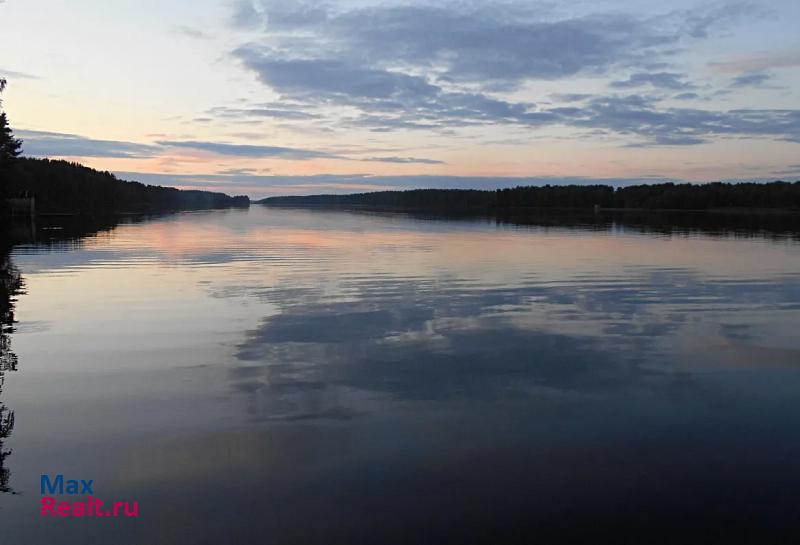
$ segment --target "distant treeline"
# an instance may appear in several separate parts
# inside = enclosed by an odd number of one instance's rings
[[[250,203],[247,196],[231,197],[222,193],[194,190],[179,190],[175,188],[147,185],[138,182],[121,180],[108,172],[102,172],[82,165],[61,160],[38,159],[17,157],[11,169],[1,174],[8,179],[2,181],[6,196],[11,198],[34,195],[37,212],[99,214],[136,213],[246,206]]]
[[[717,183],[702,184],[676,184],[672,183],[639,185],[616,188],[604,185],[582,186],[564,186],[520,187],[495,191],[497,207],[556,207],[585,208],[598,205],[604,208],[645,209],[705,210],[723,208],[789,208],[800,209],[800,182],[744,183]]]
[[[341,195],[318,195],[271,197],[258,201],[263,204],[288,205],[329,205],[420,208],[427,207],[484,208],[494,201],[494,193],[489,191],[458,189],[449,190],[431,189],[419,189],[403,191],[386,191]]]
[[[489,209],[505,209],[518,207],[539,208],[591,208],[598,204],[601,208],[681,210],[703,210],[741,208],[800,209],[800,182],[791,183],[778,181],[769,183],[648,184],[616,188],[606,185],[555,185],[519,187],[495,190],[427,189],[400,191],[389,191],[343,195],[322,195],[271,197],[258,202],[269,205],[320,205],[416,208]]]

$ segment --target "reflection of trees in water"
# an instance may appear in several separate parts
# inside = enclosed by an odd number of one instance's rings
[[[22,287],[21,277],[13,265],[7,252],[3,252],[0,258],[0,493],[13,492],[9,484],[10,476],[10,470],[5,466],[6,459],[12,452],[5,448],[3,442],[11,433],[14,425],[14,413],[2,403],[2,390],[6,372],[15,371],[17,367],[17,358],[11,349],[9,334],[12,330],[12,325],[14,321],[13,308],[13,297]]]
[[[12,452],[3,444],[14,428],[14,412],[3,404],[2,391],[6,373],[17,369],[17,357],[11,349],[9,336],[13,329],[15,296],[22,293],[23,283],[19,272],[14,266],[10,256],[10,249],[15,244],[34,244],[45,247],[65,243],[80,244],[84,237],[115,229],[121,223],[138,223],[156,216],[110,216],[97,218],[80,216],[37,218],[35,223],[29,221],[15,222],[5,225],[0,220],[0,493],[14,493],[10,485],[10,471],[6,466],[6,460]]]
[[[0,493],[14,493],[10,485],[10,471],[6,466],[6,461],[11,452],[4,444],[14,427],[14,412],[3,404],[2,391],[6,373],[17,369],[17,357],[11,349],[9,336],[13,329],[15,296],[22,292],[23,283],[19,272],[14,266],[10,257],[10,249],[14,244],[25,243],[45,246],[68,242],[79,243],[83,237],[103,231],[113,230],[122,221],[133,223],[143,221],[149,217],[116,217],[90,218],[77,216],[62,218],[38,218],[35,224],[29,221],[5,225],[0,222]]]

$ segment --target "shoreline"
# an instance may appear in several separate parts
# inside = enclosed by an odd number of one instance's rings
[[[349,209],[362,210],[410,212],[465,213],[477,213],[489,215],[496,215],[511,212],[555,212],[588,214],[609,213],[669,213],[692,214],[741,215],[753,215],[800,216],[800,209],[788,208],[744,208],[740,207],[696,209],[662,208],[631,208],[609,207],[592,208],[580,207],[546,207],[524,206],[500,207],[495,206],[483,207],[456,207],[418,206],[355,204],[323,203],[276,203],[257,201],[253,203],[268,207],[281,208]]]

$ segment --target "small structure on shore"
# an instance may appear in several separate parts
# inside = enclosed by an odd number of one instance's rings
[[[24,195],[19,197],[7,199],[10,210],[12,216],[22,216],[33,217],[35,214],[35,198],[31,195]]]

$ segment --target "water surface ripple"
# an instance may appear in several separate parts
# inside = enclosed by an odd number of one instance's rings
[[[719,230],[652,230],[622,225],[519,225],[480,219],[447,220],[341,211],[254,208],[181,214],[126,224],[77,240],[18,244],[10,258],[25,280],[9,345],[19,359],[18,370],[6,374],[1,401],[17,415],[5,462],[16,495],[0,494],[0,543],[510,543],[788,542],[800,536],[800,425],[800,243],[796,238]],[[42,472],[94,480],[96,497],[140,501],[139,519],[41,519],[38,478]]]

